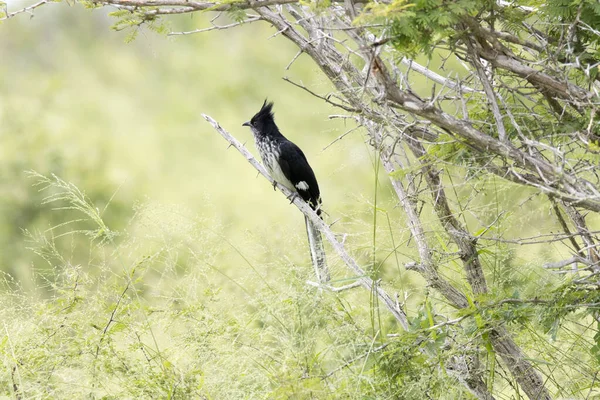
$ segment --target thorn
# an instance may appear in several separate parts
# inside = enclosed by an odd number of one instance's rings
[[[341,241],[341,244],[344,245],[347,237],[348,237],[348,234],[346,233],[344,233]]]

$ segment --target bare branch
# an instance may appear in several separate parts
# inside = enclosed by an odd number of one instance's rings
[[[42,0],[34,4],[23,8],[16,11],[12,12],[5,11],[5,16],[3,16],[0,20],[1,21],[6,20],[15,16],[19,14],[26,13],[30,14],[31,17],[33,17],[33,11],[37,8],[42,6],[48,3],[52,3],[54,1],[50,0]]]
[[[155,10],[148,10],[148,14],[159,14],[180,13],[200,11],[228,11],[234,9],[242,10],[249,9],[257,9],[263,7],[298,3],[300,0],[259,0],[237,1],[224,3],[212,2],[202,2],[182,0],[91,0],[96,4],[133,7],[135,9],[140,9],[146,7],[178,7],[179,12],[169,12],[168,9],[161,9],[162,13]],[[366,2],[366,0],[355,0],[356,4]],[[183,11],[183,8],[188,9],[188,11]],[[344,0],[333,0],[338,2]],[[46,0],[43,2],[48,2],[51,0]]]
[[[506,141],[506,131],[495,94],[492,85],[476,52],[470,40],[467,40],[467,45],[471,57],[471,61],[474,65],[485,92],[486,95],[491,106],[492,112],[496,121],[496,126],[498,133],[498,137],[500,141]]]
[[[442,76],[419,64],[413,60],[403,57],[400,62],[411,69],[417,72],[430,79],[434,82],[438,83],[455,91],[469,93],[477,93],[481,91],[479,91],[465,85],[461,85],[461,84],[452,80]]]
[[[206,28],[198,29],[192,31],[174,32],[170,32],[167,36],[187,35],[206,32],[216,30],[223,30],[233,28],[244,24],[253,22],[258,21],[261,19],[259,16],[254,16],[239,22],[233,23],[226,25],[214,25],[210,27]]]
[[[338,293],[339,292],[351,289],[358,287],[362,285],[361,282],[358,281],[351,284],[345,285],[340,287],[336,287],[329,285],[324,284],[310,281],[306,281],[306,283],[310,286],[312,286],[320,289],[324,288],[332,292]]]
[[[331,101],[329,96],[323,96],[319,95],[312,91],[302,84],[299,84],[293,81],[286,77],[284,77],[283,80],[293,85],[306,91],[312,95],[323,100],[332,105],[339,108],[343,109],[348,112],[358,112],[359,110],[349,107],[348,106]]]
[[[288,198],[292,198],[292,201],[298,208],[324,235],[342,260],[353,273],[358,277],[357,280],[363,287],[376,294],[404,329],[408,330],[408,322],[404,311],[398,308],[392,298],[377,283],[372,280],[350,255],[346,251],[343,244],[338,241],[335,234],[306,202],[299,196],[291,196],[294,194],[290,190],[272,180],[272,179],[264,168],[241,143],[228,132],[223,129],[214,119],[207,115],[202,115],[221,136],[240,152],[255,169],[273,185],[274,185]]]
[[[205,2],[201,2],[182,0],[91,0],[95,3],[100,4],[135,7],[137,9],[145,7],[159,7],[163,6],[178,7],[184,7],[190,10],[186,12],[195,11],[202,11],[206,10],[213,11],[227,11],[235,8],[240,10],[249,9],[253,9],[275,5],[295,3],[299,0],[272,0],[250,1],[239,1],[228,3]]]

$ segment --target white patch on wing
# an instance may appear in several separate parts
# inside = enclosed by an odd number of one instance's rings
[[[296,186],[299,190],[303,190],[305,191],[309,189],[309,188],[308,184],[304,181],[302,181],[298,183],[297,182]]]

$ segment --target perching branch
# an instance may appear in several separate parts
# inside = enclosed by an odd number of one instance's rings
[[[293,196],[293,193],[285,187],[273,181],[265,169],[247,149],[236,139],[231,134],[225,130],[213,119],[209,115],[202,115],[223,138],[239,151],[255,169],[273,185],[275,185],[287,198],[291,198],[295,206],[322,232],[338,255],[343,260],[346,265],[357,277],[357,282],[370,291],[376,294],[404,329],[408,330],[408,323],[406,315],[403,310],[399,308],[391,297],[387,294],[383,288],[370,278],[367,274],[349,254],[345,249],[343,244],[338,241],[335,234],[329,227],[303,199],[299,196]]]

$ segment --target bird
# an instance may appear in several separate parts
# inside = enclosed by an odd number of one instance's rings
[[[318,183],[315,174],[302,150],[295,144],[289,140],[281,133],[274,120],[273,103],[265,100],[261,108],[249,121],[241,124],[250,128],[253,134],[256,147],[267,171],[273,180],[273,188],[278,183],[284,186],[292,192],[294,196],[300,196],[322,219],[321,212],[322,200]],[[318,278],[322,283],[329,280],[321,234],[309,218],[305,216],[305,221],[312,261]]]

